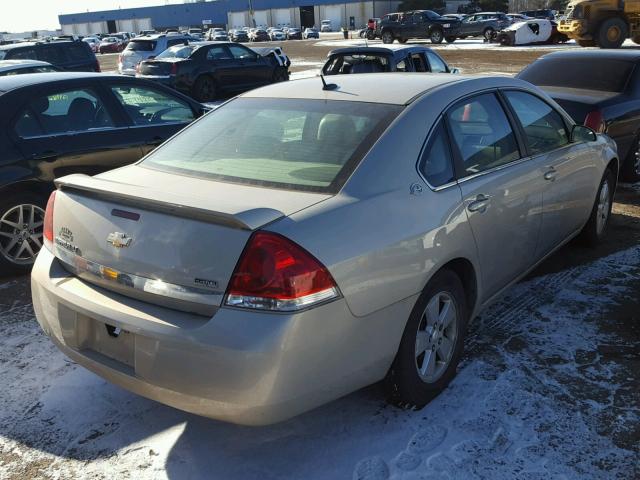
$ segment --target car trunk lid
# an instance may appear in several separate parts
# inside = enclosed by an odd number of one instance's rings
[[[177,309],[211,316],[222,302],[224,293],[235,266],[252,232],[267,224],[326,199],[329,195],[268,189],[224,183],[166,173],[133,165],[96,177],[73,175],[56,180],[59,190],[54,207],[54,234],[55,254],[69,270],[86,280],[124,295]]]
[[[541,88],[559,104],[572,118],[577,124],[583,124],[587,115],[594,110],[601,109],[604,103],[620,95],[620,93],[569,88],[546,86],[542,86]]]
[[[174,64],[181,59],[176,59],[172,61],[170,58],[166,60],[147,60],[140,63],[139,73],[143,75],[154,76],[167,76],[172,74],[174,69]]]

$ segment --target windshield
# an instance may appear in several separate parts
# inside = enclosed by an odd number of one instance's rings
[[[151,51],[155,50],[157,43],[156,41],[144,40],[131,40],[128,45],[127,50],[136,51]]]
[[[155,58],[180,58],[184,59],[188,58],[191,54],[197,47],[193,45],[179,45],[181,46],[176,46],[169,48],[160,54]]]
[[[538,86],[560,87],[620,93],[624,91],[634,67],[634,63],[622,60],[612,59],[600,59],[594,58],[587,61],[580,56],[574,58],[558,57],[535,62],[520,73],[517,77]]]
[[[277,188],[331,193],[339,189],[377,138],[401,110],[400,106],[359,102],[314,100],[239,98],[211,112],[145,158],[141,165],[153,168],[222,181]]]

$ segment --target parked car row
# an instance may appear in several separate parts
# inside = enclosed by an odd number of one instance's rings
[[[482,37],[486,42],[497,41],[504,45],[516,45],[567,42],[568,38],[565,34],[558,32],[556,23],[547,19],[534,18],[521,14],[507,14],[500,12],[480,12],[466,15],[458,14],[440,15],[428,9],[388,14],[381,19],[370,19],[366,30],[361,31],[361,36],[371,39],[381,38],[384,43],[391,43],[395,40],[403,44],[410,38],[421,38],[428,39],[433,43],[452,42],[469,37]]]

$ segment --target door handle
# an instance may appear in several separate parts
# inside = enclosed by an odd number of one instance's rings
[[[546,171],[544,175],[544,179],[550,181],[555,181],[556,176],[557,172],[555,168],[552,166],[551,165],[547,171]]]
[[[39,153],[35,153],[32,155],[32,159],[37,160],[43,160],[49,162],[55,161],[58,157],[58,152],[51,150],[47,150]]]
[[[476,197],[466,208],[471,212],[478,212],[483,213],[486,211],[488,203],[490,199],[490,196],[484,194],[480,194],[476,196]]]

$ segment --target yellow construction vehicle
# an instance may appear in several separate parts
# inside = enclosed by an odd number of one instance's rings
[[[584,47],[589,46],[598,46],[602,48],[619,48],[626,38],[630,38],[636,43],[640,43],[640,0],[571,0],[566,9],[566,19],[560,21],[558,25],[558,31],[577,41],[578,44]]]

